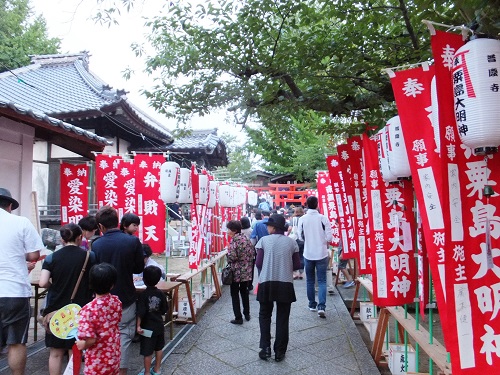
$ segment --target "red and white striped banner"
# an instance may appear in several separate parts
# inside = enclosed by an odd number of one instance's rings
[[[318,208],[320,212],[324,215],[328,217],[330,224],[332,228],[333,236],[332,244],[335,246],[338,246],[340,239],[339,228],[336,222],[337,216],[337,212],[334,194],[333,193],[333,189],[331,185],[331,181],[329,176],[329,172],[325,171],[317,171],[317,191],[316,193],[319,201]]]

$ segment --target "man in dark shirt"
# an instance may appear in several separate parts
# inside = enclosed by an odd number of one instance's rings
[[[261,221],[257,222],[250,236],[251,242],[255,245],[260,239],[261,238],[266,236],[269,235],[267,227],[267,223],[269,219],[270,213],[269,211],[262,211],[262,217],[263,219]]]
[[[119,221],[117,211],[113,208],[109,206],[104,206],[97,212],[96,217],[99,228],[103,235],[92,242],[92,249],[96,255],[97,263],[107,262],[113,265],[118,270],[118,279],[111,293],[119,297],[123,308],[121,321],[119,326],[120,330],[121,352],[120,375],[126,375],[128,367],[128,357],[129,359],[128,349],[135,333],[136,324],[136,298],[135,287],[133,281],[133,274],[137,274],[142,272],[144,268],[144,257],[141,243],[137,237],[129,235],[121,231],[118,227]]]

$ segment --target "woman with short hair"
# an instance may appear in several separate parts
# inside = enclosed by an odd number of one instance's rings
[[[250,321],[249,283],[252,279],[252,273],[254,257],[254,247],[250,241],[241,231],[242,227],[240,221],[232,220],[226,224],[227,231],[230,241],[228,248],[227,259],[233,273],[233,281],[230,288],[233,310],[235,318],[229,322],[233,324],[243,324],[243,317],[241,311],[239,295],[241,297],[241,302],[243,306],[243,314],[246,320]]]

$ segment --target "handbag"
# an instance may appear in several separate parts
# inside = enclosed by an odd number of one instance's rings
[[[58,312],[58,310],[53,311],[48,313],[44,315],[44,309],[41,309],[39,314],[37,317],[37,322],[45,328],[46,332],[51,333],[49,328],[49,324],[52,316]],[[85,260],[77,281],[72,293],[70,300],[70,303],[72,303],[77,291],[84,273],[85,273],[90,253],[90,251],[87,251]]]
[[[233,272],[229,264],[222,269],[222,284],[225,285],[231,285],[233,281]]]

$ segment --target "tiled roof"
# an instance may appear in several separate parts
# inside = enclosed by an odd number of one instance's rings
[[[19,104],[26,108],[39,111],[52,116],[67,118],[73,114],[90,113],[98,116],[104,108],[117,104],[125,107],[135,114],[135,120],[154,132],[159,139],[169,140],[173,138],[171,134],[164,126],[145,114],[128,100],[124,90],[115,90],[89,71],[88,66],[89,55],[85,52],[75,54],[53,55],[45,55],[33,56],[31,65],[11,71],[0,73],[0,97],[4,98],[10,102]]]
[[[217,135],[217,129],[210,129],[208,130],[193,130],[190,135],[185,137],[176,139],[173,143],[163,148],[170,151],[185,151],[191,149],[205,149],[206,154],[212,154],[216,149],[220,142],[225,145],[224,141]]]
[[[0,97],[0,108],[9,108],[15,111],[20,114],[32,117],[33,119],[44,122],[55,127],[59,127],[68,132],[74,133],[78,135],[83,135],[88,138],[104,145],[112,145],[113,143],[105,138],[99,136],[92,132],[85,130],[63,121],[49,116],[42,112],[35,110],[30,109]]]

